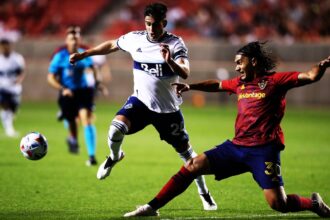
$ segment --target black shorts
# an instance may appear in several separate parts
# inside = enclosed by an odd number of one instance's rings
[[[94,89],[92,88],[87,88],[85,89],[81,89],[73,90],[73,97],[64,96],[60,93],[58,101],[63,117],[69,121],[73,120],[78,116],[79,110],[83,109],[87,109],[88,110],[93,111],[94,107]]]
[[[123,115],[129,119],[131,123],[131,128],[127,134],[133,134],[143,129],[147,126],[151,124],[155,127],[159,134],[161,140],[164,140],[171,145],[176,148],[189,141],[189,137],[184,125],[184,119],[182,114],[180,110],[170,113],[159,113],[151,111],[148,107],[137,98],[133,96],[131,96],[124,105],[117,113],[117,115]]]
[[[22,97],[18,94],[15,94],[3,89],[0,89],[0,105],[8,107],[11,111],[16,112],[18,107],[20,103],[20,98]]]

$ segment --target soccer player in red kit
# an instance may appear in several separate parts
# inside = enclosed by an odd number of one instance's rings
[[[330,65],[330,56],[322,61],[307,72],[282,72],[278,73],[271,71],[276,67],[276,63],[263,43],[257,42],[252,42],[239,49],[235,57],[236,71],[241,75],[229,80],[209,80],[193,84],[174,83],[178,95],[190,90],[197,90],[209,92],[229,92],[237,95],[237,101],[238,111],[235,126],[235,136],[232,141],[228,140],[212,149],[205,152],[187,162],[178,173],[174,175],[153,200],[131,212],[124,214],[125,217],[158,215],[158,210],[182,192],[189,186],[196,176],[201,175],[213,174],[218,181],[229,177],[251,171],[254,179],[262,189],[265,197],[270,207],[275,210],[283,213],[309,210],[317,214],[321,217],[330,217],[330,210],[318,193],[312,193],[311,198],[306,198],[293,194],[285,194],[281,172],[280,153],[284,148],[284,138],[280,123],[283,117],[285,108],[285,96],[288,90],[318,81]]]

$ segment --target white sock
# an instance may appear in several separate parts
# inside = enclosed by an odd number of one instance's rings
[[[199,194],[207,194],[209,192],[205,182],[204,176],[198,176],[195,180],[195,182],[197,186]],[[193,147],[188,147],[190,148],[186,151],[185,152],[179,153],[180,157],[185,163],[192,158],[193,158],[197,156],[197,153],[191,148]]]
[[[121,153],[121,146],[123,139],[125,135],[128,131],[128,129],[127,125],[123,122],[119,120],[114,119],[111,124],[109,129],[108,136],[108,145],[111,151],[110,157],[114,160],[118,160]]]
[[[6,134],[11,134],[15,133],[15,130],[13,126],[14,113],[12,111],[6,110],[2,110],[1,113],[1,117],[3,126],[5,130]]]

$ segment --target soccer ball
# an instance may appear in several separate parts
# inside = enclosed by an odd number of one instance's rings
[[[46,139],[41,133],[37,132],[30,132],[21,139],[20,145],[20,149],[24,157],[30,160],[38,160],[42,158],[47,154],[48,144]]]

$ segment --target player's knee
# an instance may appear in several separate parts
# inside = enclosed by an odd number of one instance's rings
[[[286,213],[287,211],[286,205],[286,201],[283,199],[273,199],[269,201],[268,202],[269,206],[274,210],[279,212]]]
[[[201,175],[203,171],[202,168],[203,170],[203,163],[204,161],[198,158],[193,158],[189,160],[188,160],[186,164],[185,165],[186,169],[187,169],[192,173],[197,175]]]
[[[189,148],[190,146],[188,142],[183,142],[185,143],[177,144],[172,144],[172,145],[176,151],[177,153],[181,153],[186,152]]]
[[[128,132],[128,128],[126,124],[120,120],[114,119],[111,124],[109,129],[108,136],[110,140],[115,141],[121,141],[126,133]]]

